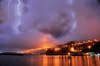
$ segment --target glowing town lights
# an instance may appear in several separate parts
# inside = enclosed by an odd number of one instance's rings
[[[74,47],[71,47],[70,50],[71,52],[75,52],[75,51]]]
[[[89,53],[85,53],[85,55],[89,55]]]
[[[95,42],[98,42],[100,40],[94,39]]]
[[[67,53],[69,57],[71,54],[69,51],[68,53]]]
[[[68,45],[65,45],[65,47],[68,47]]]
[[[85,41],[81,42],[84,43],[88,43]]]
[[[83,43],[79,42],[76,44],[80,45]]]
[[[80,52],[82,50],[78,50],[73,47],[70,47],[70,52]]]
[[[88,42],[92,43],[92,40],[88,40]]]
[[[89,45],[88,48],[90,49],[92,46]]]
[[[55,51],[59,51],[61,49],[59,48],[54,48]]]

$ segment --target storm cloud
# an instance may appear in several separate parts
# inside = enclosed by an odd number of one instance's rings
[[[57,44],[66,43],[67,41],[80,40],[96,38],[100,39],[100,30],[99,26],[100,22],[99,16],[100,18],[100,6],[96,1],[92,0],[75,0],[77,1],[71,0],[1,0],[0,5],[1,10],[0,11],[0,48],[3,49],[7,49],[5,48],[12,49],[16,49],[14,48],[20,49],[31,48],[40,47],[46,44],[54,45]]]

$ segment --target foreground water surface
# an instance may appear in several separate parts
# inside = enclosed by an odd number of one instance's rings
[[[100,56],[74,56],[70,57],[66,56],[49,56],[43,55],[40,55],[36,56],[0,56],[0,66],[100,66]]]

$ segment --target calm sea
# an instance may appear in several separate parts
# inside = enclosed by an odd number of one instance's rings
[[[0,56],[0,66],[100,66],[100,56],[94,56],[96,57],[90,56],[74,56],[70,57],[66,56],[50,56],[42,55],[38,55],[36,56]]]

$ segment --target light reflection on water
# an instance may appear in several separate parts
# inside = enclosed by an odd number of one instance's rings
[[[74,56],[70,57],[66,56],[51,56],[42,55],[38,56],[0,56],[0,66],[100,66],[100,57],[99,56],[93,57],[95,56]]]

